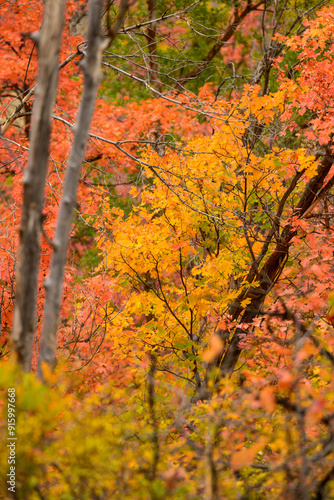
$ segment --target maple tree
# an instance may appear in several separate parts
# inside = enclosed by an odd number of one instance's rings
[[[129,5],[107,3],[103,22],[103,41],[99,32],[102,1],[91,2],[86,43],[87,2],[67,2],[65,12],[56,17],[50,9],[65,9],[65,2],[47,3],[41,32],[38,32],[42,20],[41,2],[21,2],[15,6],[3,1],[2,11],[8,22],[1,38],[1,55],[7,60],[9,69],[2,67],[1,389],[4,396],[9,386],[17,389],[17,447],[16,498],[330,498],[333,495],[333,275],[332,188],[333,183],[333,62],[334,11],[326,2],[227,2],[218,7],[209,3],[174,3],[168,7],[150,0]],[[39,128],[38,102],[43,99],[43,64],[52,66],[48,109]],[[54,22],[60,43],[60,25],[66,23],[61,46],[55,43],[54,56],[34,47],[40,37],[48,39]],[[40,147],[45,174],[29,189],[29,173]],[[13,359],[7,360],[10,349],[25,371],[36,369],[43,375],[43,383],[34,374],[22,372]],[[0,450],[1,473],[4,479],[7,472],[7,447]],[[23,238],[34,227],[33,250],[29,254]],[[100,63],[104,69],[104,79],[95,100]],[[64,176],[69,151],[69,170],[75,171],[75,183]],[[1,438],[6,441],[6,406],[4,405]],[[72,137],[70,133],[81,98],[83,103]],[[85,82],[75,61],[82,59],[85,68]],[[87,147],[85,145],[94,102],[95,110]],[[44,297],[44,279],[51,269],[51,279]],[[30,207],[33,222],[27,224],[25,210]],[[8,342],[16,302],[12,340]],[[39,54],[38,91],[34,97]],[[10,499],[5,480],[2,495]],[[61,288],[65,287],[59,321]],[[58,67],[58,95],[54,97]],[[21,291],[25,279],[30,291]],[[54,373],[58,337],[58,362]]]

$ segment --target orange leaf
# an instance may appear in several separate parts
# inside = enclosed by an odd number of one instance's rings
[[[259,441],[255,443],[250,447],[236,452],[232,455],[231,462],[231,466],[234,471],[250,465],[253,461],[258,452],[267,444],[269,438],[265,437],[261,437]]]
[[[270,412],[274,411],[275,407],[275,401],[273,395],[273,388],[268,386],[263,389],[260,394],[260,402],[264,409]]]
[[[209,341],[209,348],[203,353],[202,358],[205,362],[210,362],[214,360],[221,352],[223,347],[223,342],[221,338],[216,334],[213,334]]]

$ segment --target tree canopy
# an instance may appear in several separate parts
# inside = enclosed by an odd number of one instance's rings
[[[1,167],[0,278],[1,282],[0,383],[2,408],[0,466],[2,497],[20,499],[246,499],[331,499],[334,494],[333,290],[334,242],[333,232],[334,134],[334,7],[332,1],[205,1],[72,1],[1,1],[3,28],[0,39]],[[15,438],[15,454],[6,444]]]

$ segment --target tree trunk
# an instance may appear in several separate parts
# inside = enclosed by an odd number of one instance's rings
[[[20,228],[20,239],[17,257],[16,278],[16,296],[11,344],[19,362],[26,371],[30,370],[32,358],[34,334],[36,321],[36,307],[37,285],[40,255],[40,237],[42,221],[42,212],[44,201],[44,189],[47,171],[52,113],[56,94],[58,75],[58,64],[61,36],[64,20],[65,0],[47,0],[45,5],[43,24],[40,32],[33,37],[39,47],[39,70],[37,83],[36,98],[33,111],[33,119],[30,140],[30,146],[28,166],[24,174],[24,180],[23,207]]]
[[[64,274],[69,239],[74,209],[77,198],[77,189],[91,122],[94,110],[98,88],[101,78],[100,70],[103,50],[108,46],[116,35],[127,11],[127,1],[121,4],[119,16],[109,39],[102,40],[100,27],[103,11],[104,0],[90,0],[88,26],[88,42],[87,55],[82,64],[84,75],[84,89],[75,130],[73,146],[70,155],[64,183],[64,189],[58,216],[50,272],[45,282],[46,297],[38,367],[39,374],[42,375],[43,362],[53,367],[55,363],[57,342],[58,321],[62,297]]]
[[[149,61],[149,68],[150,66],[149,75],[149,81],[151,85],[154,89],[160,90],[161,85],[160,84],[158,74],[158,61],[157,52],[156,29],[156,23],[153,23],[149,25],[147,29],[146,38],[148,43]],[[147,0],[148,12],[148,16],[150,21],[154,21],[157,17],[156,8],[156,0]]]

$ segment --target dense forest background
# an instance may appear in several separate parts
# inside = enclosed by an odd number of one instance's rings
[[[334,241],[333,226],[334,144],[334,2],[306,0],[170,0],[82,0],[1,0],[0,69],[0,208],[0,338],[1,442],[0,457],[1,497],[20,499],[153,499],[256,500],[269,499],[334,499]],[[9,489],[9,419],[15,415],[15,488]],[[8,408],[13,399],[15,411]]]

